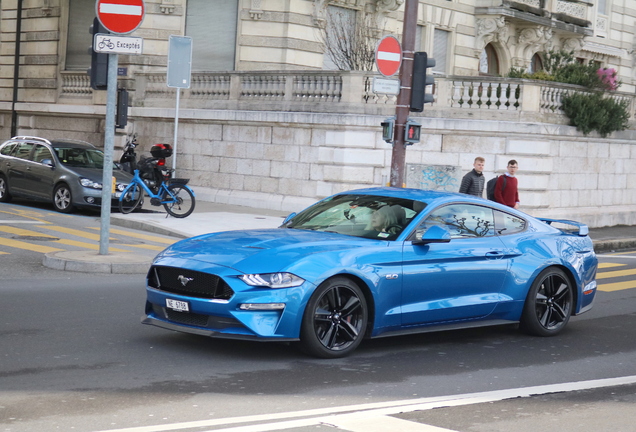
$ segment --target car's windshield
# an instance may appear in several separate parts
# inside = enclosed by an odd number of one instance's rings
[[[415,216],[427,205],[423,202],[399,198],[367,195],[344,194],[335,196],[320,202],[298,214],[284,224],[282,228],[287,228],[333,232],[359,237],[390,240],[397,238]]]
[[[62,164],[72,167],[83,168],[94,168],[103,169],[104,157],[103,153],[99,150],[73,147],[58,147],[54,149],[58,158]]]

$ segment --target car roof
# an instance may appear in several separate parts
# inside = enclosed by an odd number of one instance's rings
[[[78,140],[72,139],[55,139],[49,140],[44,138],[32,136],[15,136],[6,142],[29,142],[46,144],[50,145],[54,148],[61,148],[59,147],[72,148],[97,149],[94,145],[85,141]]]
[[[430,190],[409,188],[383,187],[368,188],[347,191],[337,194],[340,195],[353,194],[372,195],[408,199],[430,203],[430,202],[435,201],[455,200],[459,199],[468,201],[483,202],[485,199],[469,195],[450,192]]]

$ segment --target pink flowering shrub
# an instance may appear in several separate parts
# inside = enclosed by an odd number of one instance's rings
[[[607,90],[616,90],[620,84],[617,79],[617,71],[612,68],[599,68],[596,73]]]

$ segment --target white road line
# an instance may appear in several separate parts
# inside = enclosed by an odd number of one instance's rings
[[[617,255],[595,255],[598,257],[616,259],[636,259],[636,256]]]
[[[538,386],[454,395],[355,405],[271,414],[254,415],[239,417],[234,417],[151,426],[106,430],[100,432],[158,432],[183,430],[191,428],[230,426],[224,429],[214,429],[214,432],[261,432],[282,430],[297,427],[325,424],[332,424],[340,417],[358,415],[361,419],[373,416],[378,417],[407,412],[427,410],[436,408],[468,405],[536,395],[583,390],[631,384],[636,383],[636,375],[623,377]],[[232,426],[247,423],[261,423],[255,425],[231,427]],[[420,429],[419,432],[435,431],[435,429]]]

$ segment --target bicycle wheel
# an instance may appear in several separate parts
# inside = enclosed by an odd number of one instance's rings
[[[184,218],[188,216],[193,212],[195,205],[195,197],[191,190],[184,185],[176,183],[168,185],[167,189],[170,194],[164,192],[162,201],[169,201],[163,204],[166,211],[172,216],[178,218]],[[172,197],[175,199],[171,201]]]
[[[143,192],[140,186],[135,183],[131,188],[124,192],[122,196],[119,201],[119,208],[121,213],[127,214],[131,212],[136,209],[142,200],[143,196]]]

